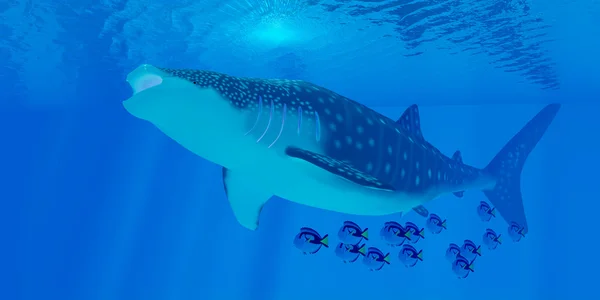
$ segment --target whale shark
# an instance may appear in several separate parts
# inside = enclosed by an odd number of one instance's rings
[[[413,210],[426,217],[429,213],[423,205],[445,193],[461,197],[466,190],[481,190],[506,222],[515,222],[529,232],[520,187],[521,172],[526,159],[549,127],[560,108],[560,104],[548,104],[511,138],[486,167],[480,168],[464,164],[459,150],[448,157],[427,141],[421,131],[418,105],[412,105],[395,121],[359,103],[325,88],[302,80],[243,78],[206,70],[162,68],[144,64],[129,73],[126,79],[133,91],[132,96],[123,101],[124,108],[133,116],[149,122],[180,145],[199,156],[222,167],[224,190],[235,217],[242,226],[252,230],[258,229],[261,210],[267,201],[274,196],[316,208],[354,215],[381,216]]]

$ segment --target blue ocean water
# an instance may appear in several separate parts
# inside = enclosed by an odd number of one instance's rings
[[[5,0],[0,1],[0,188],[0,299],[382,299],[542,299],[593,298],[599,263],[597,250],[599,143],[600,47],[599,1],[459,0],[362,0],[178,0],[170,1],[114,0],[91,1]],[[448,156],[460,148],[465,163],[483,168],[512,136],[547,103],[562,103],[562,109],[526,162],[521,183],[530,232],[517,244],[508,239],[493,253],[485,250],[468,279],[457,279],[443,255],[448,244],[470,239],[478,242],[486,227],[506,235],[506,224],[500,217],[485,225],[477,218],[475,207],[485,197],[480,191],[467,191],[462,199],[447,194],[425,205],[448,220],[448,230],[417,243],[424,251],[424,261],[411,269],[398,263],[397,250],[387,247],[376,235],[383,223],[393,219],[424,224],[424,219],[412,212],[401,218],[395,215],[380,217],[352,216],[299,205],[274,197],[263,207],[260,229],[252,232],[238,225],[223,191],[220,167],[196,156],[147,123],[129,115],[120,103],[133,94],[124,77],[142,62],[166,67],[207,69],[237,76],[298,79],[310,81],[353,99],[395,120],[411,103],[419,104],[424,137]],[[333,254],[338,227],[348,219],[372,230],[369,244],[391,253],[392,264],[372,273],[360,262],[345,265]],[[330,246],[313,255],[303,255],[291,242],[301,226],[309,226],[330,235]]]

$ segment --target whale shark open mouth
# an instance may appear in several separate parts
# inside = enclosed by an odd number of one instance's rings
[[[127,76],[127,81],[130,85],[133,91],[133,96],[143,91],[156,86],[162,84],[163,80],[162,76],[160,74],[161,72],[154,67],[150,65],[142,65],[132,72]]]
[[[156,75],[150,74],[149,74],[140,78],[136,81],[132,83],[132,87],[134,91],[134,95],[140,92],[155,86],[160,85],[163,81],[161,77]]]

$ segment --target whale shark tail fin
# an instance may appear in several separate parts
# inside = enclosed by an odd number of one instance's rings
[[[496,178],[496,184],[492,189],[482,191],[504,219],[507,223],[515,222],[524,228],[524,232],[527,233],[528,227],[523,204],[520,185],[521,173],[526,160],[528,156],[542,137],[549,126],[555,117],[561,106],[560,104],[550,104],[545,107],[534,117],[515,135],[507,143],[484,169],[488,173]]]

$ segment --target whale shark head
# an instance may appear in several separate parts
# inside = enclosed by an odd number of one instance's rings
[[[243,126],[240,111],[235,109],[231,102],[219,89],[223,82],[214,77],[216,73],[205,71],[164,69],[145,64],[140,66],[127,75],[127,81],[131,87],[133,92],[132,96],[124,101],[123,105],[128,112],[138,118],[148,121],[160,129],[165,134],[195,153],[217,163],[221,163],[217,153],[230,146],[231,137],[242,135]]]
[[[211,116],[215,116],[217,106],[226,102],[213,87],[198,87],[197,83],[184,77],[175,76],[159,68],[150,65],[144,64],[129,73],[126,79],[133,91],[133,95],[122,103],[128,112],[137,117],[151,122],[157,125],[185,121],[185,112],[193,111],[195,119],[203,120],[210,126]]]

